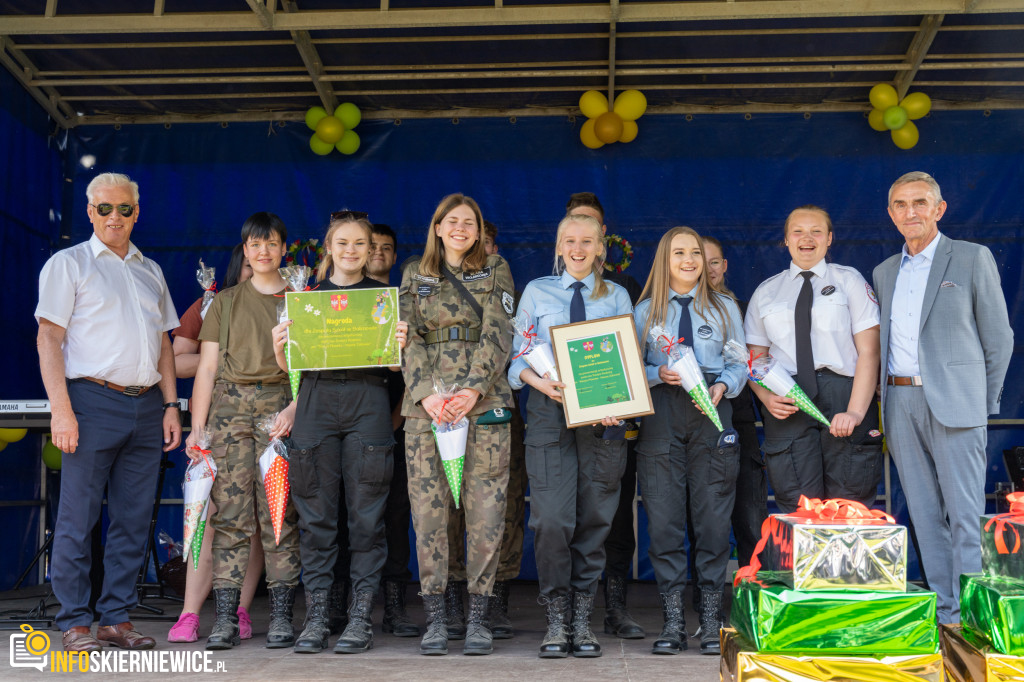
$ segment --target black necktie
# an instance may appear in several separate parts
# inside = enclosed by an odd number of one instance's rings
[[[582,281],[576,281],[570,285],[574,290],[570,304],[570,323],[582,322],[586,320],[586,314],[584,300],[581,291],[584,285]]]
[[[797,382],[810,399],[817,395],[817,385],[811,339],[811,313],[813,294],[811,279],[814,273],[810,271],[803,271],[799,274],[805,278],[798,296],[794,313],[796,362],[797,362]]]
[[[693,335],[691,318],[689,312],[689,307],[692,300],[692,296],[675,296],[674,299],[680,303],[681,309],[678,327],[678,341],[684,344],[693,347]]]

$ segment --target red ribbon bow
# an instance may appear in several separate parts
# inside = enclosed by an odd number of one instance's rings
[[[986,524],[984,529],[987,533],[994,524],[995,543],[998,554],[1015,554],[1021,549],[1021,537],[1014,524],[1024,524],[1024,492],[1007,493],[1007,499],[1010,503],[1010,512],[993,516]],[[1007,545],[1003,534],[1006,529],[1012,531],[1014,538],[1014,545],[1012,551]]]
[[[207,455],[211,455],[212,451],[208,449],[203,449],[198,446],[193,445],[191,449],[199,452],[201,455],[209,470],[209,471],[213,472],[213,468],[208,459],[207,460]]]
[[[665,340],[665,345],[661,346],[659,349],[667,355],[668,355],[673,345],[680,344],[684,344],[684,340],[681,336],[677,339],[673,337],[668,337],[664,335],[659,335],[658,340]]]
[[[526,344],[523,349],[519,353],[512,357],[513,360],[518,358],[527,353],[533,341],[538,335],[534,330],[534,325],[531,324],[528,329],[520,334],[526,339]]]
[[[881,510],[870,509],[859,502],[838,498],[822,500],[801,495],[798,504],[798,510],[792,513],[778,516],[786,516],[817,521],[838,522],[852,522],[858,524],[881,524],[886,523],[895,524],[894,518]],[[770,516],[763,521],[761,537],[751,557],[750,564],[737,571],[733,585],[738,585],[742,579],[754,579],[761,566],[759,556],[776,529],[781,524],[773,523],[774,516]]]
[[[763,353],[759,353],[755,355],[753,350],[749,350],[749,359],[747,363],[748,367],[748,376],[753,377],[753,372],[752,365],[755,360],[763,356]]]
[[[205,291],[217,292],[217,284],[216,280],[214,280],[210,287]]]

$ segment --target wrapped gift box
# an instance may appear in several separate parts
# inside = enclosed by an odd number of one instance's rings
[[[981,533],[983,573],[990,576],[1000,576],[1019,579],[1024,579],[1024,515],[1014,514],[1002,514],[981,516],[982,533]]]
[[[938,635],[936,623],[936,594],[911,585],[908,592],[867,592],[860,590],[806,591],[791,589],[780,578],[780,574],[761,571],[755,579],[743,579],[733,589],[731,625],[760,652],[814,655],[893,655],[930,654],[938,651]]]
[[[1024,658],[1000,654],[991,648],[974,640],[958,626],[941,625],[940,630],[946,674],[950,682],[1006,682],[1024,680]]]
[[[821,520],[794,515],[774,515],[767,520],[770,531],[760,556],[761,568],[772,571],[786,571],[792,575],[787,581],[794,589],[807,590],[858,589],[862,590],[906,592],[906,554],[907,534],[906,527],[889,523],[881,519],[849,519],[841,521]]]
[[[981,643],[990,645],[998,652],[1006,655],[1019,656],[1024,655],[1024,580],[1015,580],[978,574],[963,574],[960,579],[961,624],[968,634],[976,636]]]
[[[943,682],[943,661],[940,653],[880,657],[854,656],[799,656],[758,652],[733,629],[723,629],[721,633],[721,646],[720,679],[724,682],[788,682],[817,681],[848,682],[917,682],[922,681]]]

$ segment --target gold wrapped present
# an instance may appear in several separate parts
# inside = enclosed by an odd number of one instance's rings
[[[734,629],[722,629],[720,675],[721,682],[795,682],[816,681],[847,682],[917,682],[924,680],[935,682],[943,682],[943,663],[941,654],[875,657],[863,656],[797,656],[759,653],[739,636]]]
[[[952,682],[1015,682],[1024,680],[1024,657],[1010,656],[998,653],[992,648],[977,641],[971,641],[960,626],[940,625],[940,634],[947,677]]]

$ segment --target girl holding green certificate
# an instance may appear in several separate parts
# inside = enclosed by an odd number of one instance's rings
[[[598,582],[605,565],[604,543],[619,502],[619,490],[626,463],[625,425],[615,416],[606,416],[600,424],[568,429],[561,404],[564,384],[531,368],[525,356],[527,339],[518,334],[508,380],[514,389],[530,384],[527,408],[526,463],[531,493],[530,527],[535,533],[535,551],[541,597],[547,608],[548,629],[540,647],[539,657],[550,658],[601,656],[601,647],[589,626]],[[626,289],[601,277],[605,250],[600,222],[588,215],[570,214],[559,223],[556,240],[555,274],[529,282],[520,301],[519,314],[526,313],[538,339],[551,343],[549,327],[632,313],[632,306]],[[571,609],[571,630],[563,623]]]
[[[640,337],[655,414],[643,418],[637,448],[638,474],[650,530],[650,557],[664,605],[665,625],[651,652],[657,654],[676,654],[687,648],[682,596],[687,581],[686,514],[691,509],[694,532],[694,557],[702,595],[700,653],[719,654],[720,610],[730,551],[729,535],[739,461],[738,439],[731,425],[731,405],[727,399],[738,395],[746,380],[745,364],[723,358],[723,344],[732,337],[743,344],[743,330],[738,307],[731,297],[714,291],[709,283],[702,239],[689,227],[674,227],[661,238],[650,274],[633,315]],[[688,346],[695,357],[721,422],[722,430],[692,401],[679,373],[670,369],[669,350],[678,355],[677,345]],[[660,326],[668,333],[655,332],[656,342],[650,338],[653,327]]]
[[[329,594],[338,553],[339,487],[343,487],[347,512],[350,548],[350,578],[353,594],[348,624],[335,645],[335,653],[360,653],[372,648],[371,612],[387,553],[383,517],[392,471],[394,441],[387,389],[388,368],[363,368],[356,370],[304,371],[300,387],[290,452],[289,482],[301,529],[300,550],[308,614],[305,628],[293,646],[298,653],[318,653],[327,647]],[[364,213],[345,211],[333,213],[324,242],[327,254],[317,270],[318,290],[375,289],[381,284],[366,276],[366,264],[370,251],[372,226]],[[289,320],[274,328],[275,350],[279,366],[286,368],[284,350]],[[407,325],[399,321],[395,340],[404,348]]]

